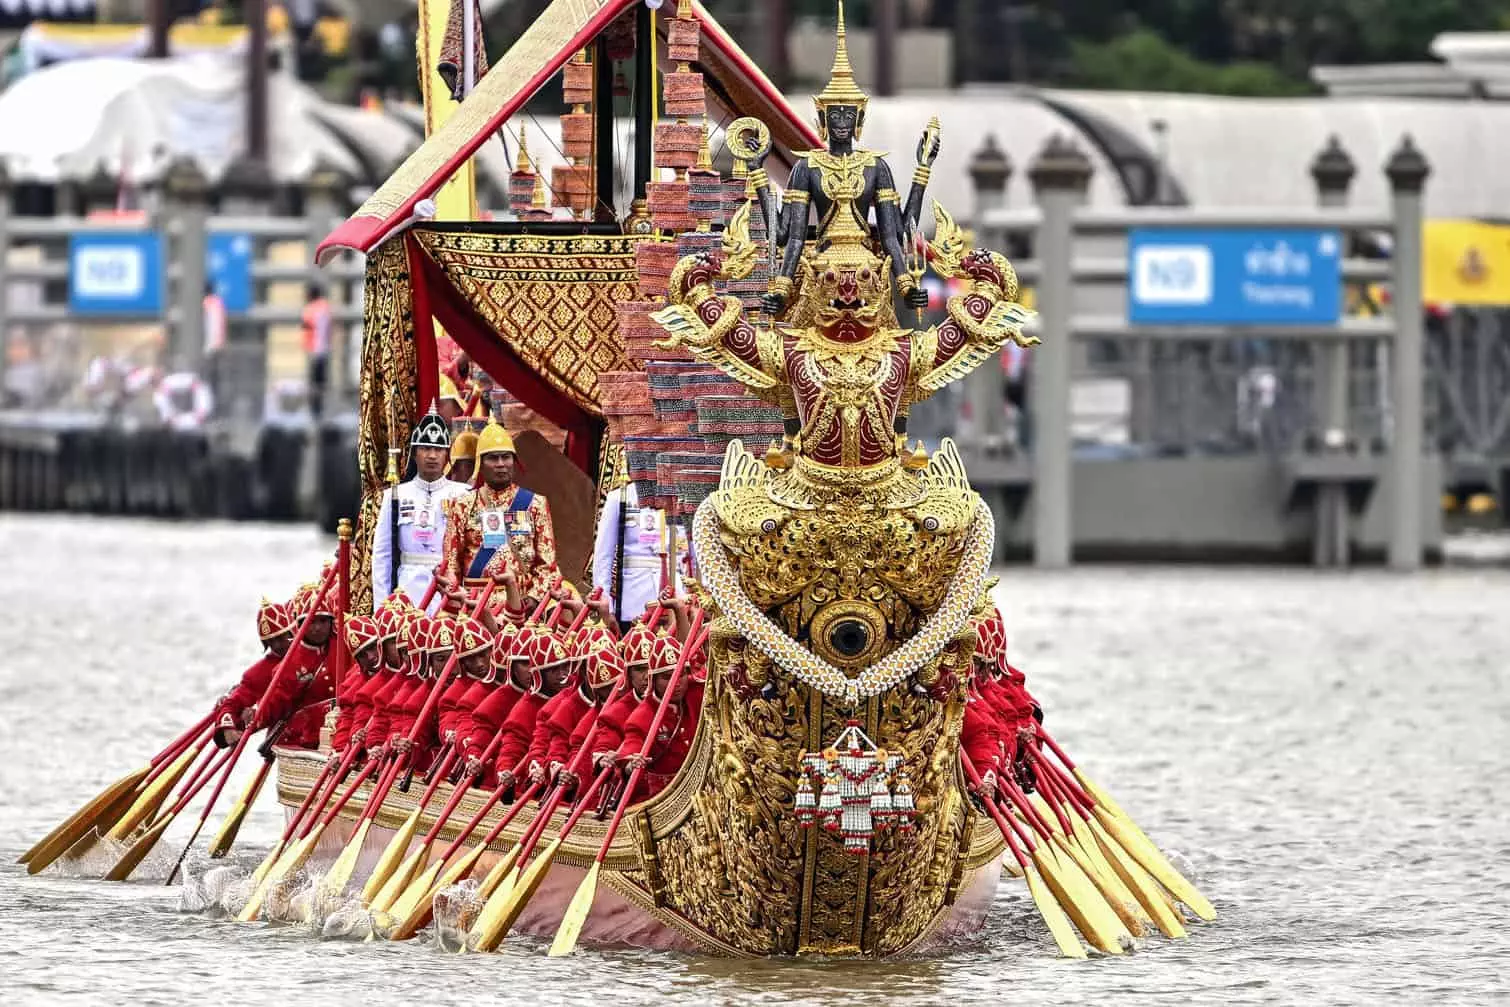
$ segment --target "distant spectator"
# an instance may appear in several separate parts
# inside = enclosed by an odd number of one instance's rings
[[[307,288],[307,302],[302,313],[303,344],[308,363],[310,413],[317,423],[321,417],[328,380],[332,322],[330,304],[319,284],[310,283]]]
[[[224,351],[227,344],[228,326],[225,302],[213,283],[206,283],[202,305],[204,332],[204,348],[203,373],[216,398],[220,398],[224,390]]]

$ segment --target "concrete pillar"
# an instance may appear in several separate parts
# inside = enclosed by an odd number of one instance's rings
[[[164,219],[170,243],[168,261],[177,274],[177,281],[170,286],[168,358],[170,368],[201,372],[205,337],[202,304],[206,283],[206,263],[209,192],[208,181],[196,161],[180,156],[169,165],[164,180]]]
[[[267,346],[266,329],[248,317],[231,316],[227,324],[227,345],[211,376],[217,401],[217,413],[234,431],[239,444],[255,437],[255,420],[262,412],[267,386]],[[275,180],[264,162],[243,156],[231,162],[219,183],[220,212],[224,217],[261,218],[272,215],[276,190]],[[266,284],[253,280],[252,303],[254,307],[266,302]],[[265,259],[266,242],[251,236],[253,263]]]
[[[1037,291],[1041,344],[1033,349],[1028,368],[1033,426],[1034,564],[1042,568],[1068,567],[1072,557],[1072,449],[1070,398],[1074,303],[1071,267],[1074,241],[1074,210],[1084,202],[1093,168],[1087,156],[1072,142],[1057,134],[1051,137],[1028,171],[1042,215],[1036,246],[1041,278]]]
[[[1338,338],[1320,346],[1316,359],[1313,405],[1321,451],[1332,453],[1343,451],[1349,442],[1349,357],[1347,344]],[[1346,566],[1349,559],[1350,533],[1346,494],[1341,484],[1329,483],[1321,486],[1316,503],[1312,561],[1318,566]],[[1356,175],[1355,165],[1335,134],[1313,160],[1310,171],[1317,190],[1318,206],[1325,209],[1346,206],[1351,181]],[[1348,235],[1344,235],[1343,252],[1346,253]]]
[[[343,172],[321,162],[305,182],[305,218],[307,223],[306,256],[310,264],[312,282],[323,283],[333,310],[349,301],[347,283],[320,276],[313,263],[315,250],[340,222],[351,181]],[[351,341],[345,323],[332,325],[329,380],[326,414],[332,414],[345,400],[349,383]]]
[[[1394,225],[1393,298],[1395,333],[1392,354],[1394,412],[1390,462],[1391,492],[1391,530],[1389,544],[1389,563],[1392,569],[1405,571],[1418,569],[1422,562],[1421,493],[1423,438],[1424,329],[1422,279],[1423,188],[1430,171],[1428,162],[1407,133],[1384,168],[1391,187]]]
[[[1002,250],[1001,236],[987,232],[986,219],[991,212],[1004,207],[1006,188],[1013,169],[1012,161],[998,146],[994,135],[988,134],[983,145],[972,158],[968,168],[974,192],[974,228],[978,241],[983,244],[997,242]],[[1005,378],[999,365],[988,361],[966,378],[963,389],[970,409],[975,437],[981,450],[992,451],[1000,448],[1005,440]]]

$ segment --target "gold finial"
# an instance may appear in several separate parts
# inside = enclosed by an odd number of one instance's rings
[[[918,471],[928,466],[930,458],[927,451],[921,439],[920,439],[914,448],[903,461],[903,468],[909,471]]]
[[[531,208],[535,210],[544,210],[548,209],[545,184],[542,175],[536,175],[534,185],[531,202]]]
[[[386,474],[386,481],[391,487],[396,485],[400,482],[399,463],[400,449],[395,447],[388,449],[388,462]]]
[[[856,84],[852,68],[848,57],[844,17],[843,0],[838,0],[836,39],[836,49],[830,79],[822,92],[813,99],[820,112],[829,105],[853,105],[863,109],[868,99],[866,94]]]
[[[526,127],[521,123],[519,138],[519,150],[516,158],[515,171],[519,173],[528,173],[533,169],[527,152]]]
[[[701,140],[696,164],[696,168],[701,171],[708,171],[712,169],[713,165],[711,157],[709,130],[705,120],[701,130]]]
[[[339,539],[343,541],[350,541],[353,535],[353,526],[351,520],[346,518],[342,518],[338,520],[337,534]]]

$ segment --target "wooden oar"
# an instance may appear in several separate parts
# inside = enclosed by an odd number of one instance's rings
[[[212,773],[205,773],[194,781],[192,787],[186,788],[167,813],[154,822],[126,851],[105,875],[104,879],[110,881],[125,881],[152,848],[175,818],[210,780]],[[212,771],[228,764],[232,758],[240,752],[239,747],[222,751],[207,765]]]
[[[700,608],[695,614],[675,668],[655,714],[641,749],[639,762],[630,773],[617,807],[595,859],[573,896],[550,949],[551,956],[563,956],[573,951],[592,905],[602,867],[633,796],[633,792],[642,776],[661,725],[671,704],[671,698],[690,657],[702,644],[705,634],[700,634],[705,612]]]
[[[961,752],[961,761],[967,777],[988,812],[995,821],[1010,851],[1020,867],[1031,897],[1061,953],[1066,957],[1084,959],[1087,955],[1062,907],[1048,891],[1034,866],[1022,852],[1015,829],[1015,823],[1011,823],[982,785],[982,780],[968,755]],[[552,954],[556,953],[553,945]]]
[[[78,838],[92,829],[100,826],[104,813],[126,793],[132,792],[160,766],[173,758],[198,735],[209,726],[212,716],[207,714],[200,722],[187,730],[141,767],[110,784],[34,844],[18,858],[17,863],[28,863],[39,854],[50,849],[66,850]]]
[[[1148,837],[1115,802],[1080,770],[1058,744],[1041,728],[1038,734],[1083,786],[1082,794],[1093,801],[1091,811],[1106,832],[1151,875],[1203,920],[1215,920],[1216,913],[1209,901],[1177,870],[1173,867]]]
[[[252,875],[254,885],[259,884],[265,875],[282,856],[291,843],[301,839],[332,797],[336,788],[361,750],[358,746],[350,745],[337,766],[333,759],[328,759],[319,776],[287,823],[278,843],[267,855]]]
[[[448,743],[440,756],[439,772],[433,774],[430,782],[416,806],[390,840],[365,884],[361,894],[362,901],[372,907],[379,893],[384,890],[395,877],[395,873],[404,860],[409,847],[418,831],[419,823],[448,771],[457,754]]]
[[[432,866],[437,876],[425,886],[426,877],[422,876],[404,893],[394,908],[393,916],[402,918],[402,923],[388,936],[392,940],[407,940],[428,923],[433,915],[433,896],[439,891],[469,876],[482,856],[542,787],[544,783],[533,783],[526,789],[487,834],[462,856],[455,856],[467,839],[489,812],[512,787],[511,783],[497,788],[458,836]],[[522,763],[515,772],[523,772]]]
[[[260,881],[254,872],[254,890],[246,905],[237,917],[239,922],[252,922],[258,918],[263,904],[270,891],[305,863],[325,831],[340,813],[366,779],[382,766],[382,760],[372,757],[354,776],[343,793],[305,833],[274,861],[270,856],[258,870],[263,873]],[[396,773],[400,763],[395,759],[384,775],[390,780]]]
[[[208,848],[208,856],[212,859],[221,859],[228,855],[250,808],[254,803],[269,775],[274,763],[274,757],[265,757],[259,769],[228,814]]]
[[[502,942],[529,902],[537,892],[563,843],[582,816],[592,805],[592,800],[616,770],[610,766],[600,771],[586,791],[575,801],[575,806],[556,836],[541,854],[528,864],[511,890],[488,934],[497,933],[497,939],[487,943],[480,941],[477,949],[481,951],[492,951]]]
[[[384,784],[380,784],[369,797],[356,829],[346,846],[321,881],[322,890],[336,895],[344,889],[354,870],[367,836],[392,786],[391,778]],[[412,724],[407,739],[409,747],[399,755],[396,765],[407,767],[414,755],[413,748],[429,719],[434,713],[441,696],[457,671],[459,656],[453,651],[428,693],[420,712]],[[474,605],[472,614],[474,618],[485,608],[495,585],[493,581],[488,581],[483,587]],[[381,880],[376,887],[381,889]]]
[[[372,912],[392,912],[401,895],[405,893],[417,875],[434,880],[434,873],[425,868],[434,844],[448,819],[465,796],[475,777],[463,773],[454,786],[452,794],[419,844],[371,902]],[[491,762],[502,740],[501,733],[495,735],[479,759],[479,768]],[[435,867],[437,872],[442,861],[437,861]]]
[[[145,789],[159,776],[173,766],[187,748],[211,730],[211,715],[206,717],[166,747],[145,766],[117,780],[98,794],[40,840],[24,854],[20,861],[26,864],[30,875],[38,873],[79,844],[81,854],[134,806]]]

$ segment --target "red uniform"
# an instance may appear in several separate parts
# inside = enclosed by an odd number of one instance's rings
[[[364,706],[363,691],[370,682],[379,676],[375,671],[370,677],[354,662],[338,689],[338,717],[332,736],[332,746],[335,751],[343,752],[349,743],[351,733],[369,720],[371,711],[370,696]]]
[[[458,741],[464,758],[480,758],[488,745],[502,728],[517,701],[527,694],[510,680],[497,686],[479,703],[469,710],[458,732]]]
[[[1004,724],[992,701],[984,695],[972,693],[967,697],[960,740],[961,750],[982,777],[989,771],[1000,775],[1005,764]]]
[[[704,686],[700,683],[692,683],[681,701],[667,710],[648,754],[650,759],[644,773],[641,795],[627,795],[636,800],[644,800],[657,794],[669,784],[685,760],[695,734],[703,700]],[[660,700],[652,696],[639,704],[625,724],[618,754],[622,759],[639,754],[652,725]]]
[[[281,659],[267,651],[264,656],[245,670],[237,684],[216,703],[213,714],[217,730],[228,729],[244,729],[250,721],[251,710],[261,699]]]
[[[279,739],[280,747],[314,749],[319,747],[321,730],[330,701],[335,697],[335,683],[325,661],[326,654],[323,649],[300,643],[290,654],[289,665],[273,684],[264,701],[259,705],[252,730],[270,727],[286,717],[288,722]]]
[[[579,686],[565,690],[554,698],[541,713],[537,727],[537,735],[543,734],[543,755],[542,764],[548,768],[552,765],[564,765],[577,750],[570,742],[580,726],[591,722],[595,708],[593,702],[583,694],[583,688]]]
[[[502,739],[500,743],[495,763],[498,772],[513,771],[529,752],[534,736],[538,713],[548,700],[546,696],[532,691],[517,698],[499,730]]]

